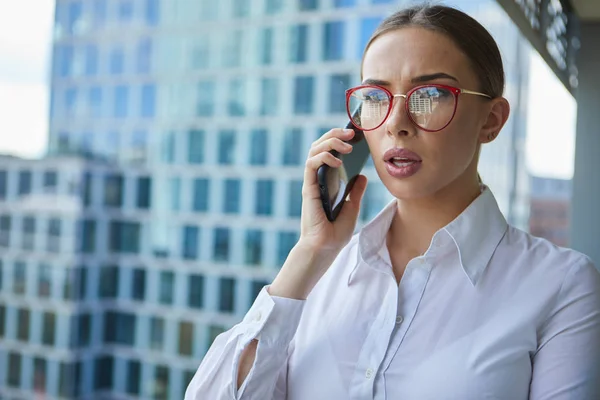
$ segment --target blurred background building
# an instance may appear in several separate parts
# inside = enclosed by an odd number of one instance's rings
[[[57,0],[52,67],[49,154],[35,162],[8,157],[0,158],[0,397],[9,399],[58,398],[182,399],[186,386],[214,338],[240,320],[262,287],[273,279],[298,237],[303,164],[309,145],[328,129],[345,125],[344,90],[358,83],[362,49],[381,19],[410,1],[356,0]],[[497,141],[483,148],[480,171],[510,222],[527,230],[530,192],[524,152],[531,47],[495,0],[456,0],[447,2],[473,15],[491,31],[501,47],[507,74],[506,94],[513,108],[510,120]],[[363,205],[361,224],[370,219],[391,199],[370,164],[365,173],[371,179]]]
[[[559,246],[568,246],[569,242],[569,223],[570,203],[572,187],[572,181],[568,180],[552,178],[545,178],[532,176],[530,187],[530,209],[529,230],[533,235],[546,238]]]

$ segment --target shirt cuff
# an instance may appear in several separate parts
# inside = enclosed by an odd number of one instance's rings
[[[268,345],[278,345],[287,346],[295,334],[298,327],[306,300],[302,300],[271,296],[268,290],[271,285],[265,285],[257,297],[254,303],[240,324],[246,340],[257,339]]]

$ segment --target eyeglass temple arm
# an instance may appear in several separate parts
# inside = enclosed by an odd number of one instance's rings
[[[463,93],[468,94],[481,96],[486,97],[491,99],[492,97],[489,95],[479,92],[464,89],[460,89],[462,94]]]

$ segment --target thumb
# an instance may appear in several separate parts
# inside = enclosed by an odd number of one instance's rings
[[[367,187],[368,179],[363,175],[359,175],[356,180],[349,194],[349,198],[344,205],[340,213],[340,218],[344,218],[352,217],[354,220],[358,214],[360,210],[361,202]]]

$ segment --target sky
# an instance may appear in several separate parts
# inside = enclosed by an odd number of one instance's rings
[[[0,0],[0,153],[8,153],[27,158],[37,158],[43,156],[47,146],[49,94],[49,78],[54,0]],[[576,104],[574,100],[539,56],[535,52],[532,57],[528,101],[529,116],[526,148],[528,168],[534,175],[567,179],[572,178],[573,168],[576,110]]]

